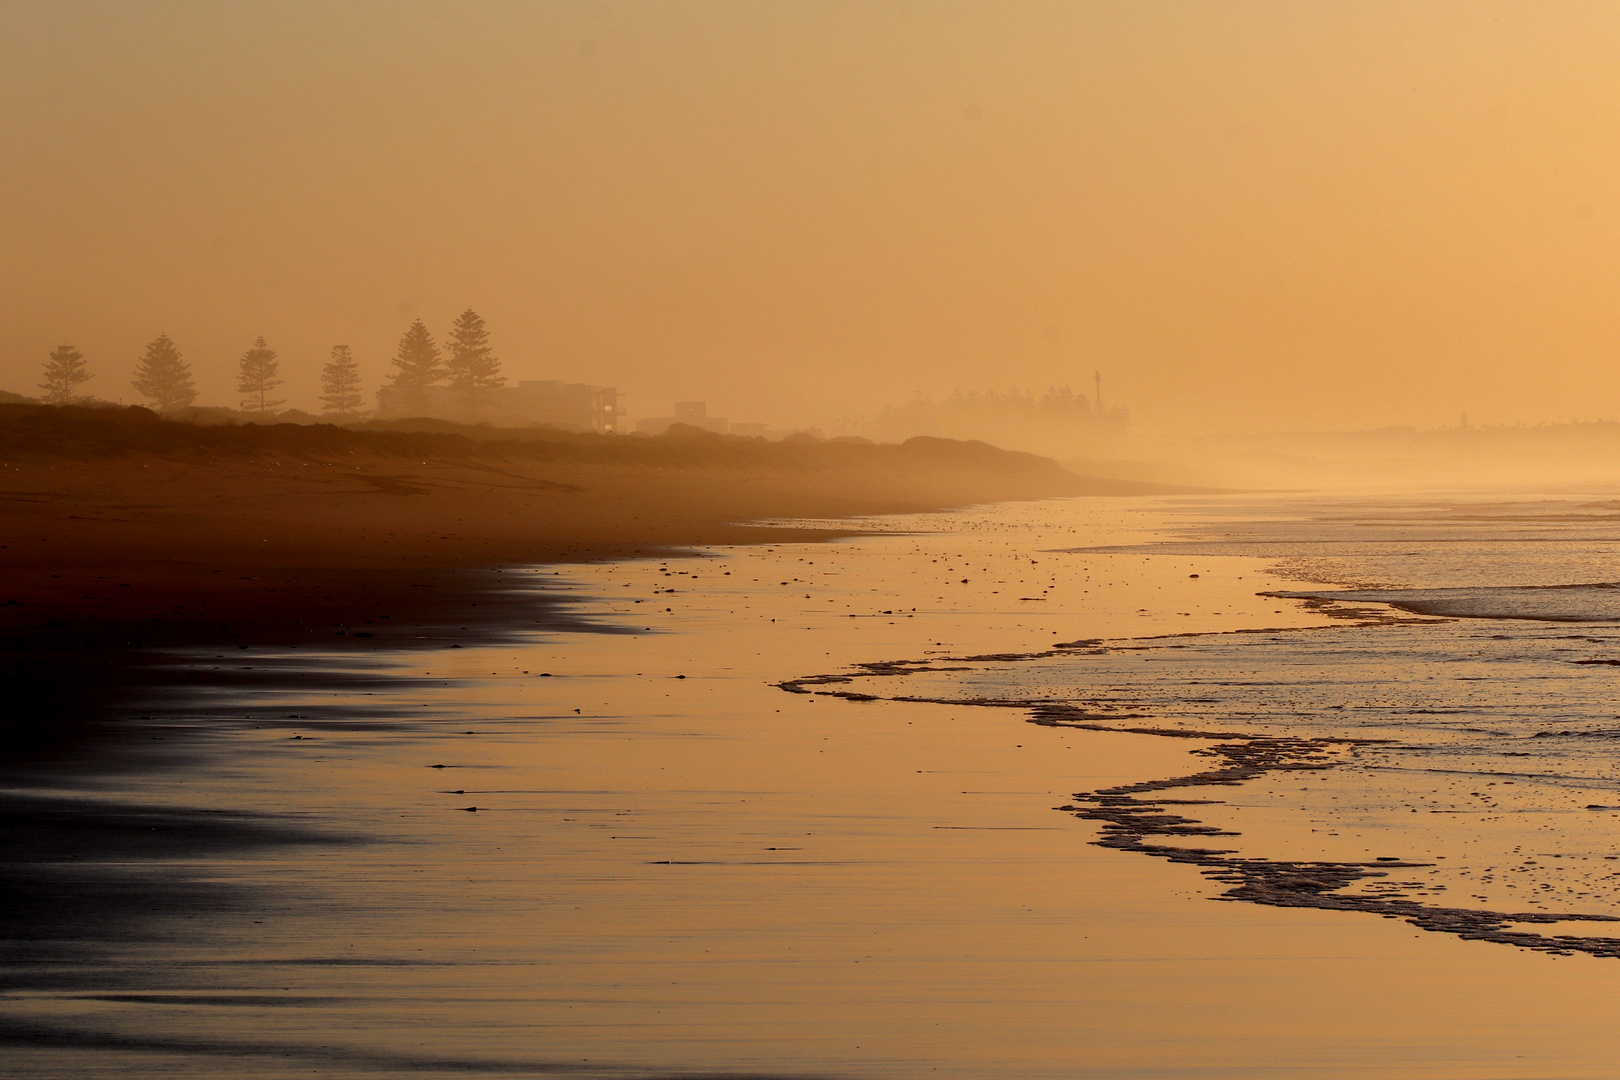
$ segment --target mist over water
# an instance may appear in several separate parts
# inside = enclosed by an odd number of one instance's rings
[[[1620,17],[1602,3],[1181,4],[1167,1],[567,0],[0,4],[0,295],[0,672],[8,687],[0,778],[0,1073],[32,1077],[874,1077],[1036,1080],[1609,1080],[1620,944],[1620,388],[1616,375]]]
[[[349,345],[370,400],[402,333],[419,317],[440,336],[469,305],[487,318],[509,377],[618,387],[637,417],[668,415],[673,401],[708,400],[714,414],[789,428],[869,420],[923,396],[1093,387],[1152,434],[1337,430],[1533,423],[1615,416],[1612,111],[1618,26],[1601,5],[1432,4],[1394,8],[1238,1],[1201,9],[1025,0],[1013,4],[637,3],[480,1],[476,16],[429,0],[370,6],[292,3],[127,7],[11,3],[0,12],[8,158],[51,164],[0,177],[12,223],[0,267],[14,315],[0,329],[0,389],[32,395],[49,350],[73,343],[96,374],[84,392],[133,402],[129,374],[145,343],[166,332],[195,364],[204,404],[235,403],[234,362],[261,334],[280,355],[288,402],[314,412],[321,367],[336,343]]]

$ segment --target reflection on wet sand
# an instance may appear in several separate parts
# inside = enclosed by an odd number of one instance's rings
[[[1252,1076],[1259,1067],[1321,1077],[1601,1075],[1612,1045],[1603,1008],[1612,965],[1477,944],[1342,912],[1199,902],[1223,890],[1186,867],[1096,847],[1096,824],[1052,812],[1079,792],[1121,789],[1209,769],[1201,741],[1028,724],[1021,711],[783,693],[784,678],[900,657],[935,657],[946,671],[870,679],[874,698],[898,679],[950,678],[1006,688],[1007,672],[1037,673],[1032,663],[947,658],[1052,652],[1054,643],[1255,627],[1339,629],[1321,610],[1254,595],[1291,584],[1251,558],[1050,554],[1078,542],[1140,544],[1164,516],[1080,499],[877,522],[889,533],[837,543],[709,550],[702,557],[511,573],[513,591],[570,589],[578,608],[635,634],[549,632],[526,643],[426,649],[377,660],[302,650],[275,657],[278,675],[218,693],[157,694],[122,724],[188,743],[187,768],[116,775],[72,796],[149,807],[227,808],[241,843],[159,853],[87,853],[84,863],[137,864],[196,883],[197,894],[146,911],[139,934],[37,941],[9,967],[6,1037],[12,1069],[30,1075],[647,1075]],[[1294,834],[1215,818],[1206,820],[1250,843]],[[258,844],[259,825],[298,829],[295,843]],[[1155,681],[1184,697],[1190,680],[1184,668]],[[1298,802],[1250,815],[1299,822]],[[1084,645],[1048,662],[1094,661]],[[1116,653],[1107,663],[1150,665],[1139,653]],[[174,656],[176,673],[212,657]],[[1369,775],[1326,771],[1351,788]]]

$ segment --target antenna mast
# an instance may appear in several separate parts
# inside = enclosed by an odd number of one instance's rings
[[[1094,399],[1094,409],[1100,417],[1102,411],[1101,378],[1100,371],[1094,371],[1095,394]]]

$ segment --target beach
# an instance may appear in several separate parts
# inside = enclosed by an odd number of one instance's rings
[[[1607,1075],[1613,960],[1471,940],[1362,911],[1220,902],[1228,887],[1190,865],[1104,845],[1098,820],[1075,816],[1076,796],[1206,771],[1223,730],[1204,740],[1036,723],[1028,698],[1097,704],[1100,664],[1116,727],[1271,729],[1259,706],[1212,702],[1211,679],[1254,688],[1256,661],[1206,649],[1264,640],[1279,664],[1312,637],[1422,632],[1387,606],[1262,595],[1327,587],[1267,549],[1211,550],[1213,532],[1313,513],[1253,499],[1063,496],[942,512],[768,521],[762,514],[743,536],[632,557],[497,563],[479,569],[465,603],[499,606],[502,621],[395,627],[350,616],[320,639],[226,649],[167,646],[104,724],[119,734],[79,743],[97,769],[11,772],[7,798],[38,822],[73,807],[109,819],[23,861],[46,902],[14,908],[5,1039],[17,1075],[608,1075],[1521,1077]],[[1182,811],[1237,836],[1218,841],[1254,857],[1427,863],[1506,832],[1480,813],[1452,830],[1391,831],[1389,773],[1344,768],[1299,782],[1168,792],[1205,804]],[[1324,718],[1329,699],[1314,714],[1324,737],[1368,736]],[[1175,674],[1142,676],[1160,646]]]
[[[1608,5],[1171,3],[474,0],[33,3],[2,4],[6,313],[0,328],[0,1080],[534,1080],[1611,1080],[1620,1070],[1620,447],[1614,127],[1620,23]]]
[[[0,549],[0,642],[16,709],[0,733],[14,754],[52,753],[81,743],[80,720],[93,721],[126,687],[147,678],[142,649],[200,645],[299,646],[335,644],[340,631],[352,648],[438,640],[465,632],[499,637],[515,626],[544,626],[555,606],[537,599],[521,621],[504,611],[500,567],[622,556],[684,544],[753,542],[766,535],[749,520],[900,511],[1060,493],[1149,491],[1143,486],[1075,477],[1045,459],[947,440],[920,440],[906,448],[827,443],[796,446],[712,437],[642,440],[462,429],[474,436],[285,425],[208,427],[159,420],[144,409],[64,409],[0,404],[0,482],[6,513]]]

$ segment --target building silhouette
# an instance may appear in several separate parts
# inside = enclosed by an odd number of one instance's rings
[[[405,390],[388,387],[378,390],[378,416],[389,420],[421,416],[472,423],[485,422],[498,426],[550,426],[569,431],[615,433],[621,430],[621,409],[616,388],[548,380],[522,380],[513,385],[486,390],[474,404],[463,399],[463,395],[445,386]]]

